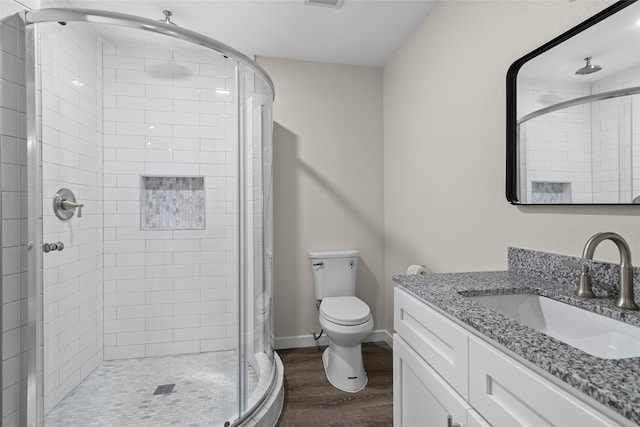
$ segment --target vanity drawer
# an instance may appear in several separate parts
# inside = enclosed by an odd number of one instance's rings
[[[394,289],[394,329],[400,336],[464,398],[468,400],[468,334],[450,320],[410,294],[399,288]]]
[[[495,426],[534,426],[538,427],[564,426],[599,427],[619,425],[580,400],[572,396],[554,384],[534,373],[529,369],[485,343],[470,337],[469,346],[469,403],[490,423]]]

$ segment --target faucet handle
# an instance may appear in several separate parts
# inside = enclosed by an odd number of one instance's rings
[[[591,279],[589,272],[589,267],[587,264],[583,264],[576,262],[566,260],[562,262],[565,266],[581,270],[578,290],[577,295],[584,298],[594,298],[595,296],[592,290]]]

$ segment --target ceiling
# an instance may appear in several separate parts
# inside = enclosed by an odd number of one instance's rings
[[[378,67],[383,65],[413,32],[435,5],[436,0],[345,0],[340,8],[308,5],[302,0],[67,0],[72,7],[115,11],[155,19],[163,19],[163,9],[171,10],[173,14],[172,21],[178,25],[206,35],[232,47],[250,57],[256,55],[292,59]]]

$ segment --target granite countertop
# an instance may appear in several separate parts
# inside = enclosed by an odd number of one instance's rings
[[[630,358],[616,360],[597,358],[465,298],[467,296],[515,293],[531,293],[545,296],[629,323],[640,326],[640,313],[616,308],[613,299],[601,297],[590,299],[583,299],[575,296],[576,287],[556,281],[546,280],[511,271],[454,273],[423,275],[403,275],[393,276],[393,280],[407,290],[488,338],[496,342],[635,423],[640,424],[640,358]]]

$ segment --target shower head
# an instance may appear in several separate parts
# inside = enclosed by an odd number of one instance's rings
[[[177,25],[171,21],[172,12],[169,10],[163,10],[163,13],[165,16],[165,18],[163,19],[158,20],[160,21],[168,24]]]
[[[601,70],[602,69],[599,65],[595,65],[591,64],[591,61],[592,57],[588,57],[584,59],[586,61],[586,65],[583,67],[576,70],[575,74],[578,75],[585,75],[589,74],[594,73]]]

